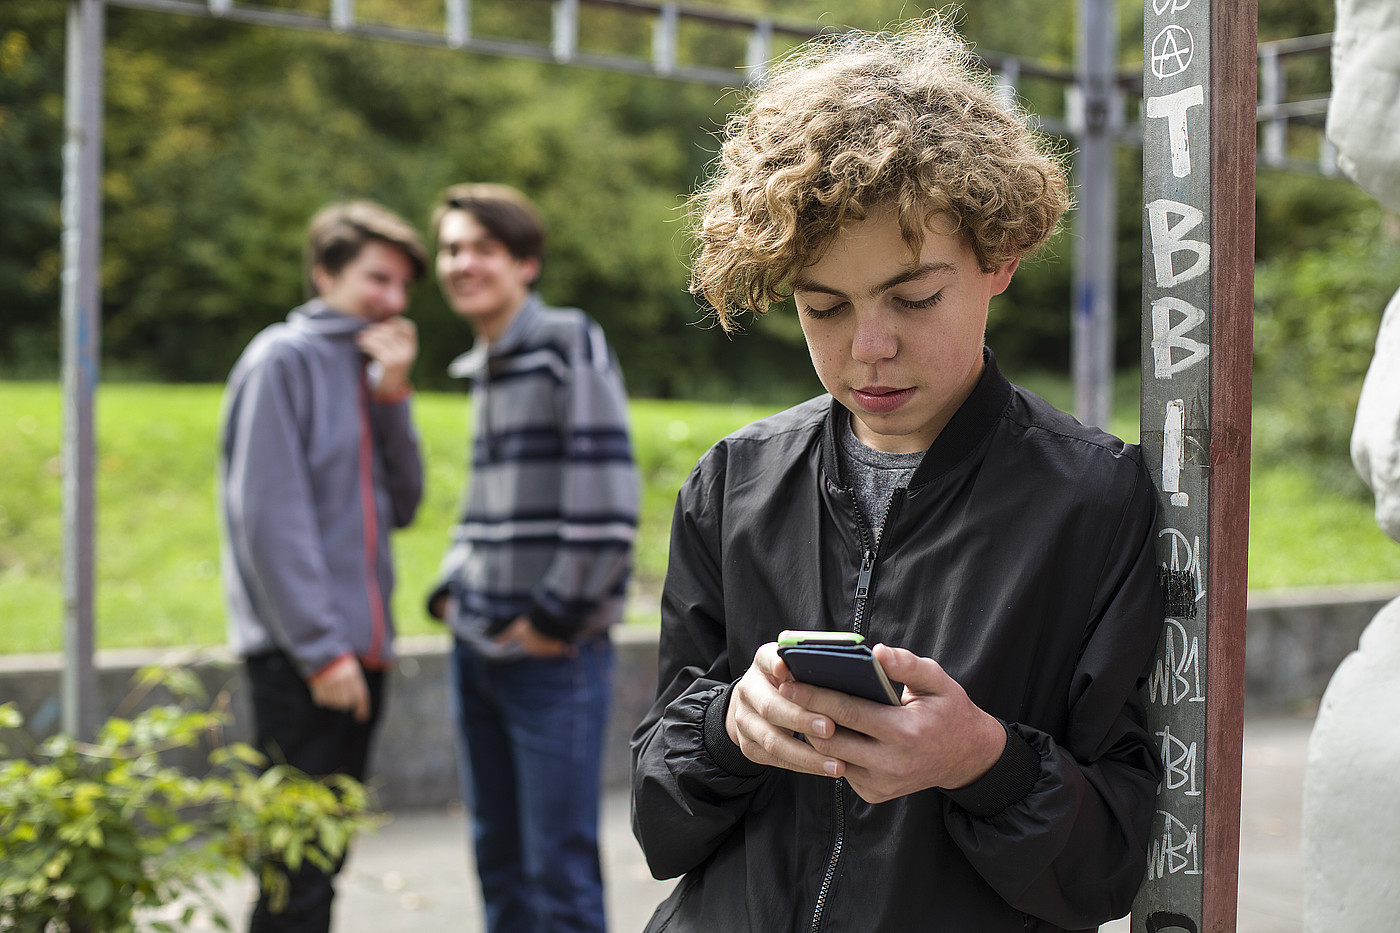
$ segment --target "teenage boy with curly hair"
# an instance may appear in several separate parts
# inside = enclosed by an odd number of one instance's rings
[[[966,44],[936,17],[893,35],[846,35],[815,44],[776,72],[731,123],[716,174],[696,199],[699,225],[693,280],[728,330],[737,317],[792,295],[816,372],[829,393],[754,424],[717,443],[699,462],[677,497],[663,607],[658,699],[633,736],[633,827],[656,877],[685,876],[648,927],[673,931],[875,930],[1038,931],[1089,929],[1127,912],[1143,876],[1159,768],[1139,693],[1163,623],[1153,550],[1156,495],[1137,448],[1060,412],[1004,378],[983,342],[989,301],[1008,287],[1019,260],[1047,241],[1070,202],[1062,170],[974,65]],[[774,644],[782,629],[854,630],[867,636],[890,679],[905,685],[897,707],[794,681]]]

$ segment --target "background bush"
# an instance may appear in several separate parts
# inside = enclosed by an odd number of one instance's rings
[[[143,669],[129,699],[138,704],[157,688],[172,699],[132,715],[126,706],[108,719],[93,742],[81,742],[66,734],[52,736],[35,748],[27,747],[22,718],[12,703],[0,704],[0,908],[0,929],[14,933],[175,933],[189,928],[196,917],[212,920],[219,929],[232,929],[210,888],[250,869],[272,895],[273,910],[286,901],[286,872],[308,862],[327,871],[343,856],[352,836],[374,824],[365,787],[345,774],[318,781],[283,765],[272,766],[246,743],[221,744],[216,738],[230,721],[225,696],[208,708],[198,680],[187,670]],[[190,771],[170,757],[173,753],[205,751],[208,766]]]
[[[1326,480],[1362,496],[1366,492],[1351,469],[1347,450],[1363,377],[1371,361],[1382,309],[1400,286],[1400,231],[1397,219],[1355,189],[1330,190],[1327,223],[1299,214],[1279,221],[1308,228],[1308,234],[1293,248],[1282,250],[1259,264],[1256,275],[1255,318],[1255,392],[1265,404],[1255,410],[1255,453],[1264,463],[1308,463]]]

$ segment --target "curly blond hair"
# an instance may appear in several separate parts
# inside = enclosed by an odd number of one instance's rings
[[[1051,236],[1071,201],[1062,167],[1016,106],[1001,98],[966,43],[939,14],[931,14],[896,32],[842,34],[813,40],[777,67],[727,127],[721,154],[709,182],[691,199],[697,242],[693,255],[691,290],[709,300],[725,330],[733,330],[740,311],[763,313],[790,293],[790,282],[803,267],[817,259],[839,229],[887,203],[895,206],[905,241],[918,254],[926,231],[937,221],[939,233],[961,233],[986,272],[1035,250]]]

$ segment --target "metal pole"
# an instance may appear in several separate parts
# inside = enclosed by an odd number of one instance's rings
[[[745,73],[747,82],[755,83],[761,80],[765,75],[771,55],[772,35],[772,24],[764,20],[760,20],[755,23],[747,45]]]
[[[1271,165],[1283,165],[1287,157],[1288,120],[1285,116],[1277,115],[1277,108],[1285,98],[1285,78],[1277,44],[1272,43],[1259,48],[1259,79],[1261,86],[1260,106],[1267,112],[1275,113],[1264,126],[1262,152],[1265,163]]]
[[[1117,52],[1117,18],[1114,0],[1080,0],[1077,63],[1077,101],[1072,113],[1077,152],[1075,162],[1078,204],[1075,216],[1072,342],[1076,415],[1086,424],[1107,426],[1111,414],[1115,300],[1115,151],[1114,102]]]
[[[676,70],[678,59],[678,41],[679,9],[675,3],[664,3],[660,8],[653,30],[653,45],[652,58],[653,66],[658,74],[669,75]]]
[[[445,15],[445,33],[448,46],[454,49],[459,49],[466,45],[471,38],[471,15],[470,0],[446,0]]]
[[[1243,722],[1245,587],[1247,569],[1256,93],[1255,72],[1256,0],[1145,0],[1143,136],[1144,192],[1142,446],[1160,489],[1158,556],[1166,606],[1164,635],[1144,699],[1165,766],[1149,847],[1148,873],[1133,910],[1133,932],[1224,933],[1234,930],[1237,911],[1239,792]]]
[[[64,604],[64,669],[62,700],[64,730],[79,738],[93,738],[97,729],[97,680],[94,659],[94,599],[95,483],[94,403],[99,370],[100,322],[100,231],[103,110],[104,12],[103,0],[69,0],[67,23],[62,253],[63,257],[62,291],[64,432],[63,437]]]
[[[337,32],[344,32],[352,28],[355,22],[354,0],[331,0],[331,21],[332,29]]]
[[[579,19],[578,0],[555,0],[553,7],[551,49],[555,60],[562,63],[567,63],[573,60],[578,50]]]

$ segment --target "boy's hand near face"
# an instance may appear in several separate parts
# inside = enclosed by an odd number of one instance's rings
[[[1001,723],[971,702],[962,687],[934,661],[901,649],[878,644],[873,652],[891,679],[906,684],[901,707],[892,707],[823,688],[794,682],[771,644],[760,649],[750,670],[733,690],[727,723],[730,735],[750,760],[802,772],[845,777],[861,798],[876,804],[932,787],[959,788],[986,774],[1002,754],[1007,736]],[[804,733],[806,741],[794,737],[793,732]]]
[[[366,326],[357,336],[357,343],[362,352],[382,366],[381,377],[373,389],[376,399],[394,399],[406,393],[410,387],[409,374],[418,352],[416,324],[401,315]]]

